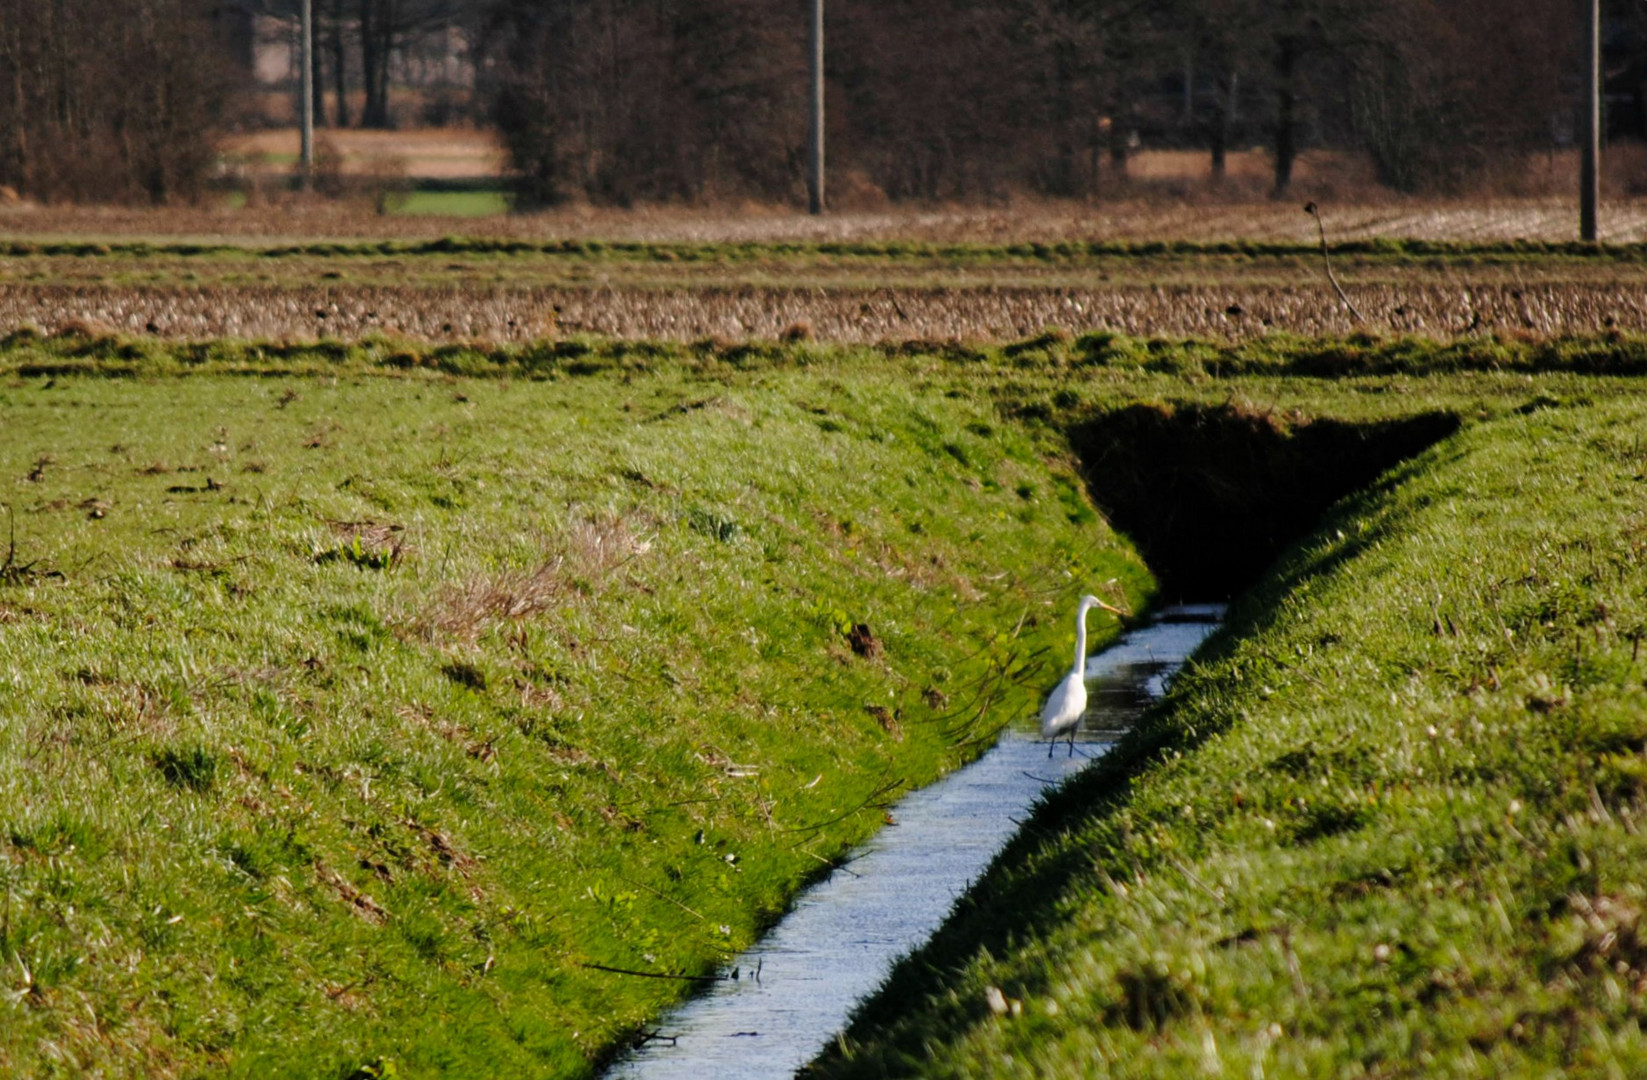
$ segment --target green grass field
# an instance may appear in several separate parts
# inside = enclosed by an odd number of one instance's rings
[[[1089,510],[1069,465],[978,401],[875,372],[803,365],[753,374],[679,367],[524,381],[442,375],[15,379],[0,390],[6,557],[0,571],[0,957],[0,1074],[333,1076],[389,1059],[403,1075],[583,1075],[691,983],[595,969],[706,977],[781,911],[796,887],[880,824],[885,800],[976,753],[999,721],[1031,710],[1048,648],[1065,649],[1061,609],[1085,583],[1117,577],[1137,604],[1148,599],[1149,577]]]
[[[1265,340],[1240,346],[1055,335],[999,346],[653,345],[577,340],[520,347],[217,343],[18,333],[0,343],[0,672],[0,1074],[137,1076],[587,1075],[693,983],[618,972],[707,977],[783,910],[795,889],[879,825],[886,800],[976,754],[1001,723],[1029,717],[1064,660],[1073,598],[1113,577],[1140,609],[1157,594],[1153,577],[1092,509],[1071,438],[1128,405],[1234,432],[1220,460],[1339,425],[1348,438],[1390,420],[1447,414],[1463,428],[1346,503],[1239,603],[1224,638],[1106,765],[1056,799],[820,1071],[826,1075],[1175,1075],[1200,1069],[1298,1075],[1633,1072],[1642,1061],[1637,819],[1642,805],[1640,494],[1647,426],[1636,397],[1647,346],[1627,335],[1564,341]],[[1163,501],[1189,490],[1163,473]]]
[[[509,213],[510,201],[506,193],[499,190],[445,191],[414,190],[392,197],[386,207],[390,214],[403,215],[443,216],[457,218],[485,218]]]

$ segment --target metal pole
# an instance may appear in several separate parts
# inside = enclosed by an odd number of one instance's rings
[[[1599,172],[1601,133],[1601,113],[1602,77],[1600,39],[1601,33],[1600,0],[1589,0],[1586,45],[1586,61],[1585,126],[1581,166],[1581,240],[1594,243],[1598,238],[1598,212],[1600,191]]]
[[[300,37],[301,67],[300,121],[301,135],[300,161],[301,165],[301,184],[304,190],[312,188],[314,172],[314,44],[312,0],[302,0]]]
[[[825,203],[824,89],[825,81],[824,58],[824,0],[812,0],[811,6],[809,172],[808,180],[809,212],[814,215],[823,214]]]

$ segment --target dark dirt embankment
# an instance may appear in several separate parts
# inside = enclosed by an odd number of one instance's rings
[[[1295,538],[1308,532],[1332,503],[1372,482],[1378,475],[1457,430],[1461,421],[1452,413],[1436,411],[1403,418],[1362,422],[1296,418],[1231,406],[1135,404],[1097,415],[1076,425],[1069,434],[1093,498],[1116,528],[1132,537],[1163,585],[1164,595],[1198,599],[1229,597],[1255,580]]]

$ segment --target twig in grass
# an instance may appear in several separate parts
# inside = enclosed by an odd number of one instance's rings
[[[792,849],[810,857],[830,868],[832,872],[838,870],[846,873],[856,878],[860,878],[863,876],[849,869],[849,863],[853,860],[848,860],[837,863],[818,855],[798,845]]]
[[[911,319],[900,303],[896,291],[888,287],[885,291],[900,321],[908,323]]]
[[[905,785],[906,781],[901,778],[894,778],[880,784],[860,803],[848,810],[826,820],[808,825],[791,827],[779,830],[785,832],[815,832],[852,816],[867,809],[885,807],[876,801]]]
[[[1221,891],[1210,886],[1204,881],[1181,859],[1173,858],[1169,862],[1186,877],[1185,878],[1205,892],[1220,905],[1225,904],[1225,897]]]
[[[623,883],[643,890],[658,898],[673,904],[682,910],[702,921],[706,919],[706,917],[683,903],[643,883],[620,877],[619,878]]]
[[[8,548],[4,562],[0,564],[0,585],[17,585],[38,577],[62,579],[64,575],[60,572],[52,571],[43,572],[35,570],[38,559],[22,565],[17,562],[17,554],[15,522],[15,509],[10,504],[6,504],[9,522],[9,535]]]
[[[637,1045],[644,1045],[653,1041],[668,1042],[672,1047],[678,1045],[678,1035],[666,1035],[658,1031],[642,1031]]]
[[[8,504],[6,508],[8,513],[10,535],[7,555],[4,563],[0,565],[0,583],[14,583],[22,578],[27,571],[29,567],[16,567],[15,562],[16,551],[15,534],[15,510]]]
[[[1307,985],[1303,977],[1297,955],[1292,945],[1290,927],[1282,927],[1278,933],[1289,974],[1295,994],[1300,1000],[1308,1000],[1310,995]]]
[[[701,983],[710,983],[722,981],[733,981],[734,976],[726,975],[714,975],[706,976],[635,971],[596,963],[579,963],[575,965],[581,968],[628,976]]]
[[[1349,312],[1358,323],[1366,321],[1350,300],[1337,279],[1331,266],[1329,248],[1322,216],[1316,203],[1312,201],[1305,205],[1304,210],[1315,219],[1317,223],[1326,274],[1341,301]]]

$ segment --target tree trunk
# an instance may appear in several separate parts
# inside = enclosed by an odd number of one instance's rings
[[[365,98],[361,121],[363,128],[389,128],[388,89],[388,70],[394,32],[394,0],[361,0],[361,49]]]
[[[1600,158],[1602,127],[1601,123],[1604,73],[1601,49],[1602,21],[1600,0],[1588,0],[1585,44],[1586,62],[1583,135],[1581,162],[1581,191],[1580,236],[1583,241],[1594,243],[1598,238],[1600,190]]]
[[[1129,150],[1128,139],[1131,129],[1123,117],[1123,110],[1117,106],[1112,112],[1112,119],[1109,135],[1109,152],[1112,174],[1118,181],[1126,176]]]
[[[11,72],[12,90],[13,122],[9,126],[10,144],[6,151],[8,160],[0,161],[0,179],[11,183],[20,191],[28,191],[29,158],[26,125],[27,114],[25,93],[27,88],[24,77],[24,56],[21,27],[15,27],[3,60]]]
[[[1094,111],[1091,115],[1088,149],[1089,153],[1087,191],[1088,201],[1095,201],[1100,193],[1102,140],[1101,117]]]
[[[1225,181],[1227,173],[1227,154],[1231,130],[1235,112],[1235,98],[1238,91],[1238,77],[1233,71],[1215,95],[1215,112],[1209,127],[1211,181],[1216,185],[1220,185]]]
[[[1075,142],[1074,64],[1073,49],[1066,43],[1061,42],[1054,46],[1054,92],[1052,105],[1055,146],[1055,159],[1052,171],[1049,194],[1066,197],[1075,195],[1078,187],[1077,170],[1077,152]]]
[[[1296,131],[1297,92],[1295,80],[1300,48],[1297,38],[1287,36],[1280,40],[1276,60],[1278,91],[1276,122],[1274,134],[1274,189],[1271,195],[1276,198],[1284,197],[1290,188],[1297,154]]]
[[[325,85],[325,68],[320,38],[320,27],[321,17],[319,5],[315,4],[313,9],[310,46],[311,54],[312,117],[314,126],[318,128],[327,126],[324,89]]]
[[[329,47],[335,86],[335,102],[334,115],[336,126],[340,128],[349,127],[350,113],[347,97],[347,66],[344,33],[344,0],[331,0]]]

